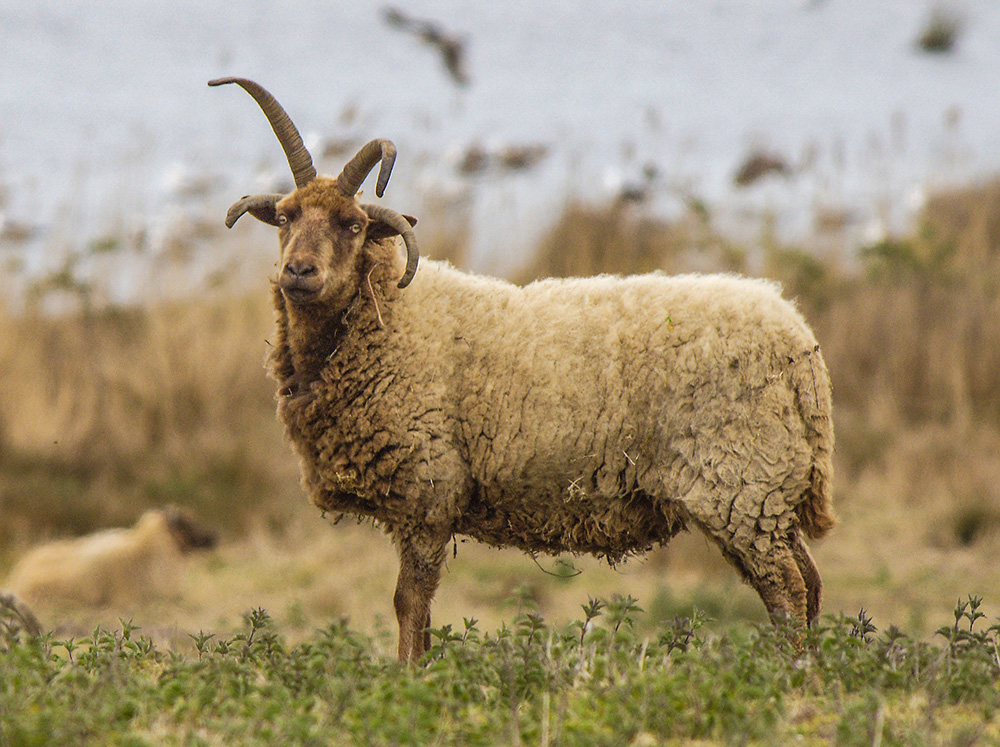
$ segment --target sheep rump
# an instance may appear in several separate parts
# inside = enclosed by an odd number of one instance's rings
[[[692,523],[702,529],[755,587],[771,611],[810,621],[819,607],[819,576],[798,533],[819,538],[834,524],[829,501],[833,439],[829,375],[814,337],[799,313],[771,282],[718,275],[611,277],[539,281],[524,288],[459,272],[444,263],[426,261],[407,292],[392,287],[399,260],[391,242],[370,243],[373,288],[359,293],[322,342],[324,363],[311,387],[279,401],[279,413],[302,462],[304,481],[314,503],[326,511],[371,518],[394,537],[404,558],[409,550],[434,565],[453,534],[534,552],[588,552],[615,561],[663,543]],[[292,370],[286,299],[275,289],[279,336],[270,362],[274,378],[285,382]],[[784,587],[787,568],[797,569],[808,600],[790,607],[762,586]]]

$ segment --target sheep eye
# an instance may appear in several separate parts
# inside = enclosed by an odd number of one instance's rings
[[[279,226],[283,226],[287,224],[288,220],[286,214],[279,214],[276,219]]]
[[[352,233],[360,233],[362,227],[360,223],[356,222],[350,224],[349,229]]]

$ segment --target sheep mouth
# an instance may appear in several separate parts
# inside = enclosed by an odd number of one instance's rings
[[[311,303],[315,301],[319,298],[322,288],[322,284],[314,281],[310,283],[310,279],[282,279],[280,285],[283,295],[287,300],[297,304]]]

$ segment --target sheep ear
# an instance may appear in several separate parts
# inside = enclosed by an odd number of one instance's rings
[[[378,240],[395,236],[400,234],[399,230],[380,220],[376,219],[370,222],[367,231],[367,238],[374,240]],[[407,215],[402,216],[409,224],[412,227],[416,225],[417,221],[415,217]]]
[[[228,228],[232,228],[235,223],[243,214],[248,212],[257,219],[273,226],[278,226],[276,211],[276,205],[286,195],[276,194],[245,196],[231,206],[227,213],[225,224]]]

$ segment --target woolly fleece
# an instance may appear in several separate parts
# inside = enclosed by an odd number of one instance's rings
[[[279,415],[302,462],[303,480],[313,502],[325,511],[369,518],[389,532],[401,547],[426,545],[430,557],[455,533],[498,546],[515,546],[528,551],[595,553],[613,562],[663,543],[691,523],[705,531],[769,602],[760,584],[780,577],[793,554],[809,585],[811,561],[797,534],[821,537],[834,522],[830,509],[833,440],[830,379],[814,335],[774,282],[723,275],[643,276],[540,281],[525,287],[459,272],[447,264],[424,259],[412,285],[403,292],[393,287],[401,266],[393,241],[367,244],[367,278],[346,310],[324,320],[313,311],[311,351],[295,350],[296,329],[280,290],[275,286],[278,334],[270,362],[273,377],[286,383],[293,374],[311,381],[291,396],[279,396]],[[297,371],[296,360],[320,361],[316,371]],[[783,558],[768,557],[779,546]]]

